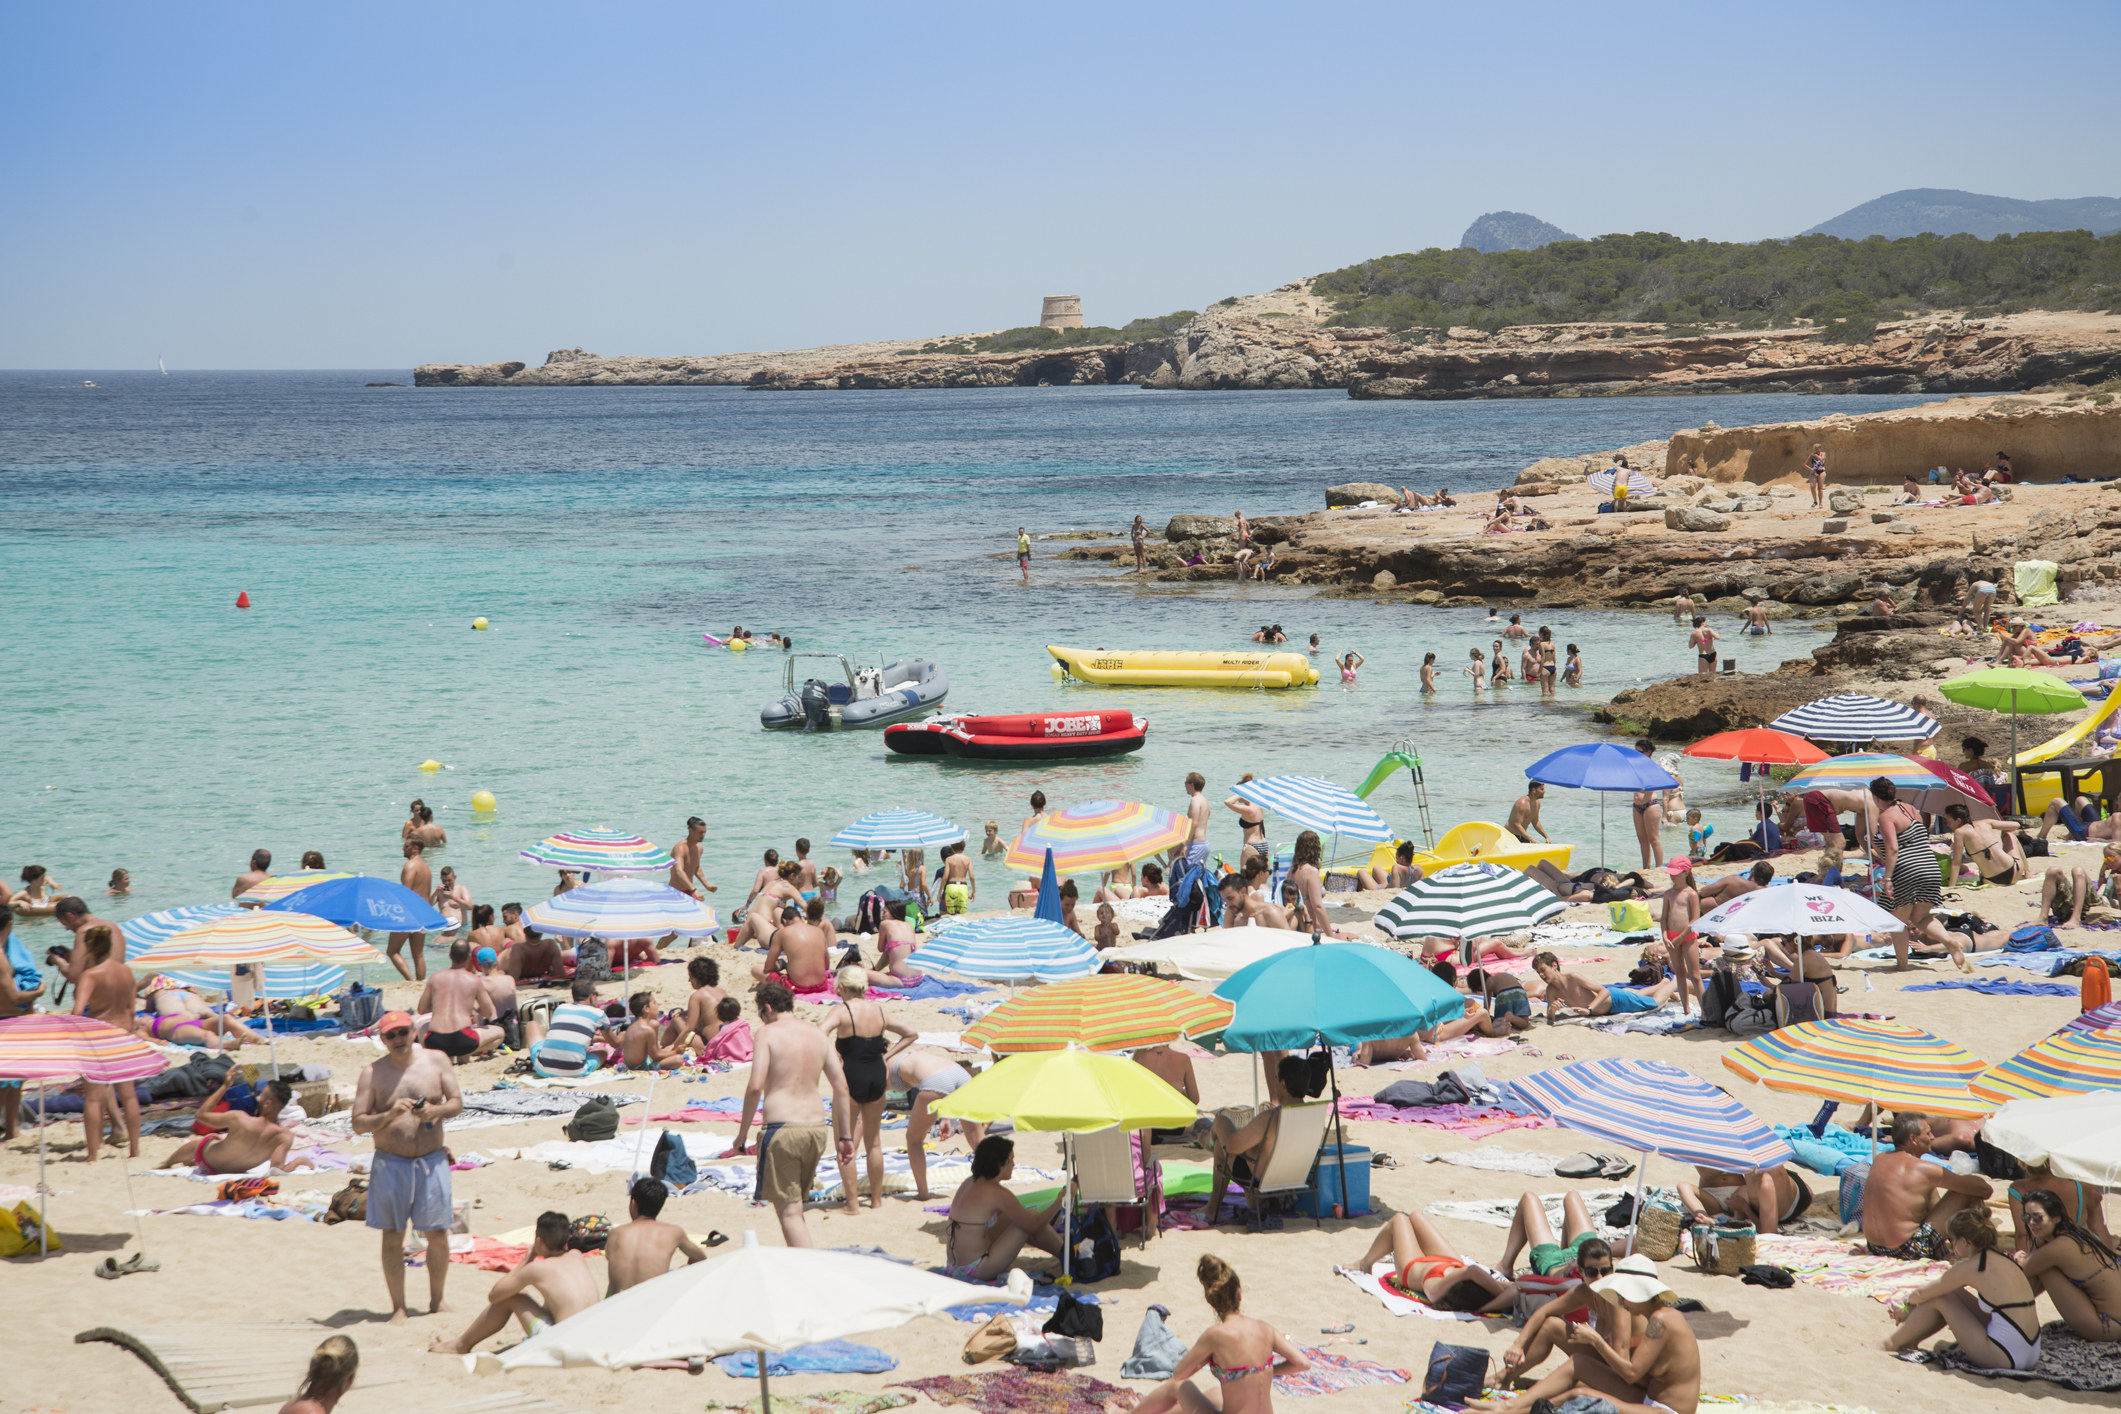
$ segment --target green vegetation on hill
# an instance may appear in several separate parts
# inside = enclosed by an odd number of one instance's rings
[[[1170,336],[1196,316],[1196,311],[1182,310],[1164,316],[1134,319],[1122,327],[1098,326],[1070,329],[1053,329],[1040,326],[1025,326],[978,338],[937,341],[924,346],[920,353],[966,353],[1007,352],[1122,344]]]
[[[2036,308],[2121,311],[2121,234],[2100,239],[2082,231],[2028,233],[1982,240],[1968,235],[1851,241],[1822,235],[1747,244],[1688,241],[1663,233],[1616,235],[1495,253],[1439,248],[1371,260],[1317,277],[1314,291],[1337,304],[1334,326],[1414,329],[1587,321],[1634,321],[1767,327],[1806,317],[1827,326],[1829,337],[1866,337],[1877,321],[1927,309],[1973,310],[1989,314]]]

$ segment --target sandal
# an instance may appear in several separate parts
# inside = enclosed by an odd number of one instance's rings
[[[710,1248],[721,1245],[729,1241],[728,1236],[718,1230],[711,1230],[707,1236],[705,1245]]]

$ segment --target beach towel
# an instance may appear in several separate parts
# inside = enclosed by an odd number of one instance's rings
[[[645,1102],[645,1095],[628,1092],[604,1092],[562,1095],[509,1088],[496,1088],[488,1091],[466,1093],[463,1097],[464,1110],[515,1117],[542,1117],[572,1114],[583,1103],[595,1098],[608,1099],[615,1107]],[[461,1118],[448,1121],[451,1129],[459,1128],[463,1122]],[[512,1082],[503,1082],[504,1087]]]
[[[1559,1157],[1551,1155],[1507,1150],[1497,1146],[1483,1146],[1478,1148],[1447,1153],[1428,1153],[1409,1155],[1410,1160],[1447,1163],[1453,1165],[1502,1172],[1511,1172],[1532,1176],[1553,1176]]]
[[[1107,1401],[1132,1402],[1128,1391],[1070,1370],[1043,1372],[1012,1370],[988,1374],[938,1376],[895,1383],[895,1387],[912,1388],[939,1404],[970,1404],[984,1414],[1101,1414]]]
[[[1422,1210],[1429,1216],[1475,1222],[1508,1229],[1516,1216],[1517,1200],[1441,1201],[1429,1204]],[[1633,1193],[1630,1188],[1614,1187],[1580,1190],[1581,1199],[1593,1214],[1599,1214]],[[1542,1202],[1554,1231],[1561,1232],[1567,1230],[1563,1207],[1564,1193],[1542,1194]],[[1677,1209],[1676,1190],[1651,1186],[1645,1193],[1645,1203]],[[1601,1228],[1600,1236],[1625,1230]]]
[[[501,1272],[511,1271],[528,1259],[530,1252],[530,1243],[508,1243],[492,1237],[472,1236],[467,1239],[460,1235],[451,1237],[449,1261],[453,1264],[466,1264],[482,1270]]]
[[[2080,988],[2062,983],[1988,979],[1974,981],[1954,980],[1915,984],[1904,987],[1902,991],[1915,992],[1943,990],[1966,990],[1988,995],[2009,996],[2077,996]]]
[[[1800,1236],[1761,1233],[1755,1237],[1757,1262],[1786,1268],[1802,1282],[1845,1295],[1862,1296],[1886,1305],[1893,1305],[1930,1282],[1949,1267],[1950,1263],[1907,1261],[1870,1255],[1862,1243],[1836,1237]]]
[[[1033,1292],[1029,1301],[1021,1306],[1003,1302],[978,1302],[945,1309],[944,1314],[959,1321],[970,1323],[983,1323],[996,1314],[1007,1314],[1011,1316],[1035,1314],[1048,1315],[1057,1310],[1063,1288],[1043,1274],[1033,1272]],[[1095,1293],[1073,1289],[1070,1293],[1078,1301],[1092,1306],[1100,1304]],[[972,1285],[1001,1288],[1006,1282],[965,1279]],[[950,1275],[942,1267],[933,1267],[928,1270],[944,1275]]]
[[[1447,1130],[1470,1139],[1486,1138],[1513,1129],[1552,1127],[1550,1122],[1538,1116],[1513,1114],[1503,1109],[1452,1105],[1406,1108],[1378,1103],[1367,1097],[1342,1096],[1338,1113],[1346,1120],[1375,1121],[1422,1125]]]
[[[1829,1124],[1816,1136],[1808,1126],[1773,1125],[1776,1134],[1789,1143],[1801,1163],[1820,1176],[1837,1177],[1847,1169],[1867,1163],[1870,1154],[1869,1140],[1837,1125]]]
[[[579,1142],[555,1140],[517,1151],[495,1150],[502,1157],[515,1157],[544,1163],[557,1168],[580,1169],[592,1174],[635,1170],[637,1160],[640,1171],[646,1173],[650,1158],[666,1136],[674,1143],[683,1145],[688,1156],[697,1164],[729,1155],[735,1136],[658,1130],[648,1134],[631,1133],[600,1141]]]
[[[767,1355],[767,1373],[772,1379],[799,1374],[841,1373],[882,1373],[898,1368],[897,1359],[879,1348],[843,1339],[836,1339],[796,1347]],[[712,1362],[728,1376],[757,1379],[759,1352],[743,1351],[718,1357]]]
[[[1986,1377],[2045,1381],[2073,1390],[2089,1392],[2121,1392],[2121,1344],[2088,1342],[2075,1335],[2064,1321],[2052,1321],[2041,1327],[2042,1354],[2032,1372],[2003,1369],[1983,1369],[1972,1365],[1956,1342],[1945,1342],[1933,1351],[1917,1350],[1900,1353],[1899,1359],[1952,1372]]]
[[[915,1396],[896,1393],[840,1390],[813,1394],[785,1394],[775,1390],[771,1397],[773,1414],[875,1414],[916,1403]],[[760,1398],[754,1397],[746,1400],[706,1402],[705,1409],[712,1411],[723,1411],[727,1414],[761,1414]]]
[[[1320,1347],[1298,1346],[1312,1365],[1306,1373],[1274,1377],[1274,1390],[1277,1395],[1302,1398],[1331,1394],[1366,1385],[1411,1383],[1412,1372]]]
[[[2019,605],[2026,610],[2053,605],[2060,602],[2056,584],[2060,566],[2055,562],[2040,560],[2017,561],[2013,567],[2014,585]]]
[[[701,1053],[703,1059],[750,1062],[754,1057],[754,1039],[749,1020],[740,1018],[736,1021],[725,1024],[706,1045]]]
[[[1417,1315],[1444,1321],[1472,1321],[1479,1318],[1472,1313],[1443,1311],[1424,1302],[1409,1298],[1395,1286],[1387,1284],[1382,1278],[1396,1274],[1396,1265],[1389,1259],[1384,1259],[1367,1272],[1336,1265],[1335,1272],[1378,1300],[1388,1312],[1396,1316]]]

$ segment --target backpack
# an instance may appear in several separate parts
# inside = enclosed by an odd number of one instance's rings
[[[1775,1029],[1777,1024],[1775,1007],[1769,999],[1744,996],[1726,1013],[1724,1025],[1734,1036],[1743,1039],[1765,1034]]]
[[[1780,984],[1774,991],[1775,1025],[1777,1029],[1822,1020],[1817,984],[1793,982]]]
[[[563,1128],[563,1132],[568,1140],[576,1142],[594,1142],[612,1139],[616,1136],[619,1118],[616,1104],[605,1096],[595,1096],[583,1103]]]
[[[1106,1218],[1102,1207],[1090,1211],[1087,1218],[1071,1214],[1068,1239],[1072,1249],[1069,1272],[1076,1284],[1090,1284],[1119,1275],[1121,1262],[1118,1238]]]
[[[609,950],[603,941],[592,939],[584,939],[577,943],[574,977],[600,982],[617,980],[609,965]]]
[[[697,1181],[698,1175],[696,1163],[691,1159],[688,1149],[680,1137],[665,1129],[659,1137],[650,1160],[649,1176],[663,1181],[669,1187],[681,1189]]]
[[[1732,966],[1724,965],[1713,970],[1703,982],[1701,1009],[1701,1022],[1704,1027],[1715,1027],[1727,1025],[1727,1018],[1743,994]]]
[[[2048,951],[2060,949],[2061,944],[2052,927],[2036,923],[2023,925],[2013,930],[2006,941],[2005,950],[2015,952]]]

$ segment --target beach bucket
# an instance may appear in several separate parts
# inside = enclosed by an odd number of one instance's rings
[[[1694,1258],[1698,1269],[1707,1274],[1734,1276],[1744,1267],[1755,1263],[1756,1229],[1752,1224],[1699,1224],[1692,1229],[1691,1238]]]
[[[1655,1261],[1667,1261],[1676,1255],[1679,1248],[1683,1221],[1677,1211],[1654,1205],[1646,1205],[1640,1213],[1634,1251]]]
[[[730,926],[726,929],[728,942],[732,947],[736,944],[744,929],[740,926]]]

